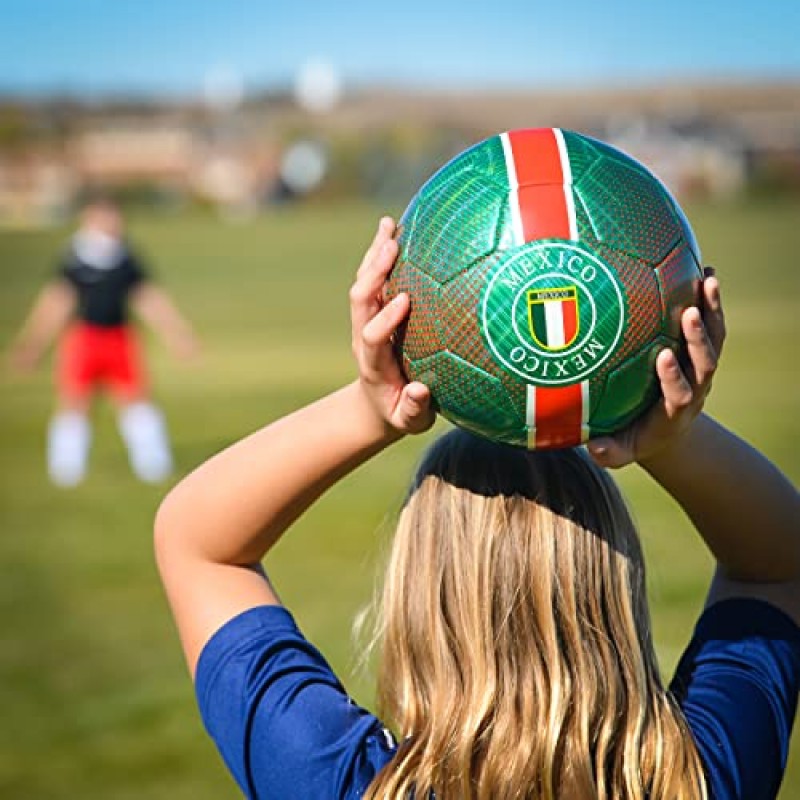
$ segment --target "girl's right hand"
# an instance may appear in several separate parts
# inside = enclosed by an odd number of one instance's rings
[[[363,259],[350,292],[352,335],[352,350],[358,366],[361,387],[375,413],[389,430],[402,434],[420,433],[430,428],[435,419],[429,389],[420,382],[407,382],[392,347],[392,337],[411,309],[408,294],[401,293],[388,303],[384,302],[383,291],[384,285],[398,255],[398,246],[393,237],[396,227],[393,218],[385,217],[380,221],[377,233]]]

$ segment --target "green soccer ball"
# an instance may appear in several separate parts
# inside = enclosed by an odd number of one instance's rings
[[[654,363],[660,349],[680,347],[680,313],[697,300],[702,271],[699,248],[684,214],[662,183],[640,163],[611,146],[578,133],[554,128],[514,130],[485,140],[454,158],[427,181],[407,207],[399,226],[400,255],[387,285],[388,297],[404,291],[411,295],[411,315],[397,337],[398,354],[409,379],[423,381],[430,389],[437,408],[448,420],[486,438],[529,448],[572,447],[594,436],[618,431],[644,412],[660,395]]]

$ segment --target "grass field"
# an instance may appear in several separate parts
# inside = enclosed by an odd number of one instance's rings
[[[0,398],[0,642],[0,797],[16,800],[231,799],[239,795],[202,729],[153,565],[150,524],[163,490],[136,484],[129,472],[110,407],[99,403],[90,477],[78,490],[58,491],[46,482],[43,459],[44,434],[51,403],[49,372],[45,369],[31,378],[3,374]],[[341,384],[351,376],[346,291],[378,211],[358,206],[335,209],[284,210],[247,224],[225,225],[211,218],[144,218],[133,221],[133,236],[195,323],[206,345],[200,361],[176,365],[151,341],[156,391],[168,417],[181,473],[237,437]],[[768,453],[796,482],[800,476],[797,343],[800,330],[800,202],[771,205],[690,208],[706,261],[717,266],[727,303],[730,338],[710,406],[715,414]],[[371,678],[356,671],[350,632],[353,617],[371,596],[375,561],[422,441],[408,439],[335,488],[297,524],[267,561],[271,575],[308,636],[319,645],[358,700],[371,704]],[[645,539],[657,643],[665,674],[669,675],[690,634],[708,581],[711,562],[683,518],[657,488],[633,470],[620,475]],[[63,242],[66,231],[0,233],[0,347],[7,344]],[[781,799],[800,798],[800,736],[795,741]]]

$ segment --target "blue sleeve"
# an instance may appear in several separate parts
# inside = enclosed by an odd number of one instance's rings
[[[671,688],[682,708],[692,732],[705,768],[710,798],[714,800],[773,800],[776,796],[784,773],[800,684],[800,628],[783,612],[766,602],[748,598],[732,598],[709,607],[700,618],[690,645],[680,661]]]
[[[395,745],[390,735],[375,717],[353,703],[318,650],[303,637],[287,609],[277,606],[262,606],[248,610],[227,623],[209,640],[199,659],[196,676],[196,693],[204,723],[246,797],[281,800],[326,800],[361,797],[375,775],[394,755]]]

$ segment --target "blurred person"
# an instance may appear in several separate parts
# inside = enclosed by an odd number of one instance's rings
[[[494,443],[455,428],[434,442],[424,457],[399,518],[385,576],[377,631],[381,655],[378,682],[379,708],[398,733],[397,741],[377,718],[352,702],[319,651],[305,639],[259,563],[295,520],[330,487],[400,438],[429,429],[434,420],[428,388],[406,382],[392,348],[392,337],[410,309],[407,294],[383,304],[383,285],[397,254],[393,221],[384,219],[351,289],[352,343],[359,379],[241,440],[186,476],[161,503],[155,526],[157,561],[191,673],[205,724],[246,796],[279,800],[329,800],[335,798],[434,798],[438,800],[699,800],[765,800],[776,796],[785,766],[800,682],[800,496],[784,475],[762,455],[702,412],[726,333],[718,282],[708,270],[702,286],[702,308],[687,308],[681,319],[688,360],[683,368],[670,350],[661,351],[656,364],[663,397],[652,410],[619,435],[591,440],[585,448],[535,452]],[[631,464],[641,467],[683,508],[717,563],[703,611],[669,689],[661,681],[652,639],[641,545],[629,512],[608,469]]]
[[[49,476],[56,485],[67,487],[78,485],[85,476],[91,440],[90,406],[99,391],[107,388],[117,408],[118,424],[135,475],[144,482],[158,483],[172,473],[173,460],[164,417],[151,398],[142,347],[134,326],[129,320],[130,309],[157,332],[177,357],[188,358],[195,354],[199,345],[191,327],[164,289],[155,284],[125,238],[125,223],[119,207],[108,197],[94,197],[81,210],[79,226],[61,260],[57,275],[43,287],[11,349],[10,360],[18,370],[33,370],[54,340],[59,339],[55,377],[57,399],[47,438],[47,463]]]

